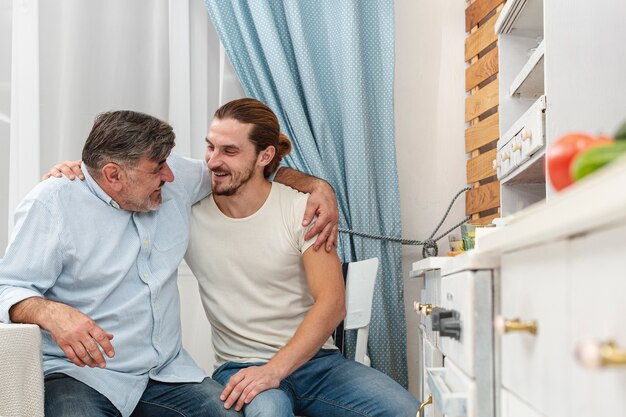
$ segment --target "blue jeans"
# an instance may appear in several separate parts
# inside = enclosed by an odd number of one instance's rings
[[[356,362],[345,358],[335,350],[321,350],[318,354],[281,382],[279,388],[265,391],[256,396],[243,410],[246,417],[284,417],[298,415],[310,417],[415,417],[420,404],[411,394],[385,374]],[[229,362],[216,369],[212,378],[225,386],[231,376],[243,368],[262,364],[233,363]]]
[[[166,383],[150,380],[138,404],[133,412],[131,417],[212,417],[241,416],[241,413],[225,409],[219,396],[224,388],[210,378],[206,378],[200,383]],[[120,412],[105,396],[83,383],[64,374],[57,373],[48,375],[45,379],[45,417],[52,417],[117,417],[121,416]]]

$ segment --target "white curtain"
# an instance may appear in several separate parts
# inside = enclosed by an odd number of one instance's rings
[[[82,147],[96,115],[104,111],[119,109],[129,109],[148,113],[172,123],[177,136],[176,152],[201,159],[204,154],[204,139],[211,116],[219,104],[220,91],[230,98],[243,96],[243,92],[228,63],[221,64],[219,40],[211,24],[202,0],[12,0],[12,67],[10,125],[10,167],[8,181],[3,176],[0,199],[9,218],[8,222],[11,231],[13,209],[51,166],[64,159],[80,159]],[[184,344],[200,364],[208,370],[212,367],[209,328],[200,305],[195,282],[188,269],[182,268],[179,281],[183,300]]]

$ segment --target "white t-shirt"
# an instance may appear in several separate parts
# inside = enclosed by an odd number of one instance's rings
[[[218,366],[226,362],[267,362],[290,340],[312,306],[314,301],[309,290],[301,256],[313,244],[315,239],[305,241],[304,236],[311,226],[303,227],[302,222],[308,196],[279,183],[272,183],[270,194],[261,208],[249,217],[241,218],[230,218],[223,214],[216,205],[211,195],[193,206],[190,226],[191,234],[186,256],[186,261],[197,278],[204,308],[212,327],[212,338]],[[322,348],[335,349],[331,337]]]

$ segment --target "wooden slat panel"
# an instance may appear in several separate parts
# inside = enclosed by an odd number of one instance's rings
[[[479,224],[488,224],[492,223],[493,219],[497,218],[501,216],[499,212],[499,210],[497,213],[489,215],[490,216],[480,217],[476,218],[478,219],[472,219],[472,223]]]
[[[465,107],[465,121],[467,122],[479,116],[488,110],[498,105],[499,101],[498,79],[495,79],[473,95],[467,97]]]
[[[499,138],[499,112],[492,115],[469,128],[465,132],[465,150],[467,154]]]
[[[466,8],[465,15],[466,28],[465,29],[467,33],[498,6],[504,2],[504,0],[477,0]]]
[[[482,212],[491,209],[499,207],[500,203],[500,185],[499,181],[495,181],[475,188],[467,192],[466,197],[466,215]]]
[[[478,54],[488,46],[497,40],[497,36],[494,29],[495,23],[500,12],[498,12],[476,31],[466,38],[465,47],[465,61],[468,61]]]
[[[494,48],[482,57],[476,62],[466,69],[466,90],[468,91],[477,86],[482,82],[497,73],[499,69],[498,60],[498,48]]]
[[[493,160],[496,159],[496,148],[467,161],[467,182],[471,184],[472,183],[477,182],[483,179],[496,174],[493,168]]]

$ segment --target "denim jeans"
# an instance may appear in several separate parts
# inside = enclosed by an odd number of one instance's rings
[[[243,410],[246,417],[284,417],[298,415],[310,417],[350,417],[354,416],[365,417],[415,417],[420,404],[411,394],[385,374],[354,361],[348,360],[335,350],[321,350],[318,354],[281,382],[279,388],[265,391],[256,396]],[[224,386],[232,376],[241,369],[249,366],[262,365],[262,363],[235,363],[229,362],[216,369],[212,377]]]
[[[166,383],[150,380],[138,404],[133,412],[131,417],[212,417],[241,416],[241,413],[225,409],[219,396],[223,389],[219,384],[206,377],[201,383]],[[107,398],[87,385],[64,374],[56,373],[48,375],[45,379],[45,417],[52,417],[118,417],[122,415]]]

